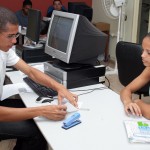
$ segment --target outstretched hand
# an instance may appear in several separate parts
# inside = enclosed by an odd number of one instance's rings
[[[65,88],[61,88],[58,92],[58,104],[61,104],[63,99],[66,98],[68,100],[69,100],[70,103],[76,107],[78,107],[77,100],[78,102],[78,96],[77,95],[70,92]]]
[[[131,102],[124,105],[125,112],[127,113],[127,115],[141,116],[142,116],[142,113],[140,107],[135,103],[137,102]]]

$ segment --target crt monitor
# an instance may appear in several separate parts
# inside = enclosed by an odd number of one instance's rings
[[[81,2],[68,2],[68,12],[82,15],[88,18],[89,21],[93,20],[92,19],[93,13],[93,9],[87,5],[85,4],[87,3]]]
[[[37,48],[43,46],[40,44],[38,44],[40,35],[41,25],[41,11],[39,10],[33,9],[29,9],[28,19],[28,23],[27,28],[26,36],[28,39],[27,41],[23,46],[31,48]]]
[[[69,12],[73,13],[75,10],[77,5],[86,5],[86,3],[84,2],[68,2],[68,12]]]
[[[96,28],[86,17],[76,14],[58,11],[54,11],[52,15],[51,21],[49,26],[46,44],[45,47],[45,52],[50,55],[54,57],[62,63],[63,62],[69,66],[76,64],[83,65],[95,65],[97,58],[99,55],[104,53],[104,51],[106,44],[107,35]]]

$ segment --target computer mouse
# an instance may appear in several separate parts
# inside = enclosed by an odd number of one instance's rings
[[[47,102],[51,103],[52,100],[50,99],[46,99],[42,100],[42,103],[46,103]]]
[[[53,98],[47,97],[38,97],[36,100],[36,102],[42,103],[49,102],[53,101]]]

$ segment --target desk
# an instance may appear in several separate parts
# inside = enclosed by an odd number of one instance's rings
[[[65,130],[61,128],[63,121],[52,121],[42,118],[34,118],[37,125],[43,134],[49,144],[55,150],[149,150],[150,148],[149,144],[129,144],[128,140],[123,122],[125,120],[133,119],[126,116],[124,112],[123,106],[121,102],[118,94],[109,89],[103,90],[95,90],[94,92],[80,96],[79,97],[79,101],[83,102],[82,108],[88,108],[91,110],[87,111],[80,110],[81,118],[82,123],[68,130]],[[40,105],[35,103],[37,96],[35,93],[19,93],[22,99],[26,106],[26,107],[30,107]],[[15,72],[8,72],[7,75],[13,83],[22,82],[21,74],[17,71]],[[103,87],[102,83],[101,84],[93,85],[80,88],[76,89],[85,89]],[[79,90],[78,92],[73,92],[79,94]],[[145,120],[143,117],[141,120]]]

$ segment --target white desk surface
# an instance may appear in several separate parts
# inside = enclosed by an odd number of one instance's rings
[[[149,150],[150,148],[149,144],[133,144],[129,143],[126,132],[123,122],[125,120],[135,120],[135,118],[126,116],[124,110],[123,106],[121,102],[118,94],[109,89],[105,89],[103,90],[96,90],[91,93],[79,96],[79,101],[83,102],[82,108],[89,108],[89,111],[81,110],[78,112],[82,115],[80,119],[82,123],[70,129],[66,130],[61,128],[63,121],[52,121],[42,118],[38,117],[34,119],[36,123],[48,142],[54,150]],[[22,99],[26,106],[26,107],[30,107],[40,105],[34,102],[37,97],[36,93],[19,93]],[[7,75],[13,83],[22,82],[22,80],[20,77],[20,73],[16,72],[8,72]],[[79,88],[77,89],[85,89],[103,87],[102,83],[101,84],[93,85],[85,87]],[[80,94],[77,91],[73,93]],[[145,120],[144,118],[140,118],[140,120]],[[72,114],[67,114],[70,115]]]

